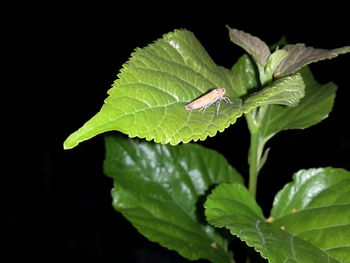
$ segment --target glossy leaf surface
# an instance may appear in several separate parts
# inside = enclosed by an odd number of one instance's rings
[[[288,184],[276,195],[271,215],[275,219],[274,224],[283,225],[287,231],[313,244],[341,262],[350,262],[350,172],[343,169],[327,168],[300,170],[293,177],[294,181]]]
[[[169,249],[175,250],[185,257],[192,260],[203,258],[216,262],[229,262],[232,257],[231,253],[227,251],[227,242],[212,227],[205,223],[203,212],[203,201],[208,189],[216,184],[226,182],[232,182],[243,183],[242,177],[227,162],[224,157],[216,152],[194,144],[181,145],[177,147],[113,136],[106,136],[106,158],[104,166],[105,173],[114,179],[114,188],[112,192],[114,208],[120,212],[145,236],[150,240],[156,242]]]
[[[301,170],[294,177],[295,182],[290,183],[277,194],[272,211],[270,220],[264,220],[261,210],[245,187],[237,184],[220,184],[208,197],[205,207],[208,221],[215,226],[229,228],[232,234],[237,236],[251,246],[271,262],[311,262],[325,263],[332,262],[349,262],[350,236],[350,172],[341,169],[327,168]]]

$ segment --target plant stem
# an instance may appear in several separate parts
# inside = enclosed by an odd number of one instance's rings
[[[251,136],[250,141],[250,146],[248,159],[249,165],[249,190],[255,199],[256,197],[257,184],[258,174],[260,169],[263,164],[261,163],[262,159],[261,159],[264,147],[266,140],[261,137],[259,130],[260,126],[258,114],[262,114],[262,112],[252,111],[252,112],[245,114]]]
[[[251,133],[250,147],[249,152],[249,190],[255,199],[256,195],[257,183],[257,181],[259,165],[259,158],[260,160],[259,151],[259,137],[258,133]]]

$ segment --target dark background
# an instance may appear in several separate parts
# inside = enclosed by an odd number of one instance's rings
[[[341,12],[346,8],[328,6],[321,10],[304,10],[302,5],[255,6],[250,2],[246,7],[219,3],[190,6],[176,2],[154,6],[133,3],[107,6],[91,4],[71,5],[46,5],[13,7],[14,16],[8,20],[11,43],[5,53],[12,55],[14,74],[9,90],[12,96],[11,102],[20,110],[12,119],[16,127],[12,133],[15,137],[6,155],[14,162],[9,162],[11,170],[5,177],[10,179],[4,200],[7,208],[5,229],[9,236],[6,249],[12,256],[37,257],[50,259],[58,257],[69,258],[73,257],[110,258],[115,262],[187,262],[178,255],[146,240],[118,213],[112,209],[110,194],[113,181],[103,175],[102,166],[104,155],[103,135],[98,136],[69,151],[63,151],[63,141],[99,110],[121,66],[136,47],[143,47],[176,28],[185,28],[193,32],[217,64],[230,68],[244,51],[231,43],[225,25],[240,29],[259,37],[269,45],[278,41],[285,34],[289,43],[303,42],[310,46],[330,49],[350,44],[349,31],[350,22],[346,14]],[[291,180],[291,175],[299,169],[326,166],[350,168],[350,139],[348,125],[348,116],[350,55],[344,55],[335,59],[317,63],[311,67],[317,80],[322,83],[333,81],[339,86],[334,109],[328,118],[321,123],[309,129],[283,132],[272,139],[269,159],[261,174],[259,181],[258,201],[268,216],[274,194]],[[248,167],[246,161],[249,139],[244,119],[240,118],[236,125],[202,143],[223,153],[234,166],[246,177]]]

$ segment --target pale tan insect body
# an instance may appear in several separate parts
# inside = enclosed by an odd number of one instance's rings
[[[223,100],[228,103],[234,103],[230,101],[228,97],[224,97],[225,93],[225,88],[217,88],[206,94],[186,105],[185,104],[185,109],[188,110],[192,110],[199,109],[203,112],[210,106],[215,103],[218,103],[217,109],[217,113],[218,113],[220,105],[221,100]]]

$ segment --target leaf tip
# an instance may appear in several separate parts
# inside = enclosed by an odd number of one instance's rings
[[[337,55],[350,53],[350,46],[344,46],[344,47],[333,49],[333,50]]]
[[[64,150],[68,150],[73,148],[77,146],[79,144],[79,140],[78,142],[74,137],[75,137],[75,133],[72,134],[65,140],[63,144],[63,148]]]

